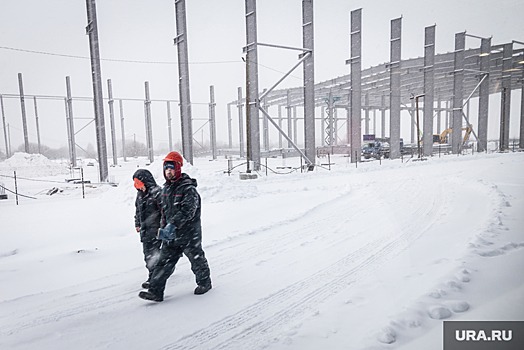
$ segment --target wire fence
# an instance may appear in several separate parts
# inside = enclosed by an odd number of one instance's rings
[[[84,178],[84,173],[83,168],[78,168],[79,176],[73,176],[63,181],[25,177],[18,176],[16,171],[13,171],[13,175],[0,174],[0,182],[0,200],[6,200],[9,198],[8,194],[14,195],[16,205],[20,204],[19,198],[25,198],[35,200],[61,193],[73,194],[78,193],[84,200],[86,196],[86,187],[112,186],[116,186],[115,181],[103,182],[93,182]],[[49,184],[50,185],[42,190],[42,186],[38,186],[36,193],[30,193],[32,189],[34,191],[36,187],[27,184],[31,183]],[[5,184],[10,179],[13,183],[12,187]],[[22,182],[24,188],[19,187]]]

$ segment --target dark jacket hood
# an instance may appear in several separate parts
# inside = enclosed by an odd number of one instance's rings
[[[149,170],[143,169],[138,169],[133,175],[133,179],[136,178],[143,182],[147,189],[158,186],[153,176]]]

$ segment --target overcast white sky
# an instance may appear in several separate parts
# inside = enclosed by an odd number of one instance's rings
[[[514,40],[524,41],[524,2],[520,0],[475,1],[465,0],[414,1],[410,0],[380,1],[316,0],[314,4],[315,36],[315,76],[316,82],[347,74],[349,70],[344,61],[349,57],[349,15],[351,10],[363,8],[363,68],[389,61],[389,20],[403,16],[402,58],[410,58],[423,55],[424,27],[437,24],[436,51],[440,53],[454,50],[454,33],[465,31],[478,36],[493,37],[492,42],[497,44]],[[89,57],[89,42],[86,34],[86,5],[84,0],[1,0],[0,10],[0,94],[18,94],[17,73],[23,73],[25,94],[65,96],[65,76],[71,76],[73,96],[92,96],[90,60],[19,51],[15,49],[43,52],[53,54]],[[245,38],[244,0],[186,0],[192,102],[203,102],[192,109],[194,118],[208,118],[209,85],[215,85],[219,138],[225,141],[226,103],[236,99],[238,86],[244,86],[244,66],[241,59]],[[174,7],[174,0],[97,0],[97,7],[101,58],[153,62],[176,62]],[[144,81],[149,81],[152,99],[178,99],[178,76],[176,64],[115,62],[104,60],[101,65],[105,92],[108,79],[112,79],[114,98],[144,98]],[[258,41],[291,46],[301,46],[301,0],[258,0]],[[66,145],[64,105],[62,101],[38,101],[42,143],[53,146]],[[259,51],[260,90],[270,86],[297,61],[297,53],[262,47]],[[19,101],[4,97],[7,122],[10,126],[13,149],[23,142]],[[139,102],[125,105],[127,134],[143,135],[143,106]],[[153,108],[155,139],[165,140],[165,104]],[[28,103],[30,141],[36,142],[33,106]],[[74,106],[75,115],[89,117],[91,106],[81,102]],[[284,86],[301,86],[301,69],[284,81]],[[77,138],[92,138],[95,134],[87,128]],[[467,38],[467,47],[479,47],[478,39]],[[172,105],[172,114],[178,129],[178,106]],[[77,130],[86,123],[78,120]],[[196,120],[194,129],[204,122]]]

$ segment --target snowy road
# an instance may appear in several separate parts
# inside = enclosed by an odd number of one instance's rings
[[[408,339],[429,331],[450,314],[461,314],[469,309],[468,296],[463,290],[469,282],[472,271],[464,263],[480,256],[471,251],[493,252],[481,238],[503,225],[501,217],[514,193],[507,193],[496,184],[511,182],[519,196],[523,193],[523,181],[509,175],[502,179],[496,169],[498,158],[475,160],[386,165],[364,164],[357,170],[347,167],[338,171],[260,179],[253,183],[214,178],[199,180],[204,201],[204,242],[215,288],[203,296],[193,296],[194,281],[187,259],[183,258],[167,285],[165,301],[159,304],[144,302],[136,297],[145,272],[141,262],[140,247],[121,222],[128,219],[130,209],[113,211],[122,196],[106,195],[85,201],[113,214],[110,220],[82,220],[91,232],[98,232],[91,242],[84,236],[85,247],[98,247],[75,253],[67,249],[49,256],[37,256],[43,251],[36,248],[33,259],[20,253],[0,259],[2,276],[21,279],[44,273],[52,274],[58,282],[45,288],[34,285],[16,297],[1,297],[0,348],[16,349],[317,349],[320,344],[333,348],[356,349],[380,347],[382,343],[406,344]],[[523,236],[512,248],[522,262]],[[521,170],[522,157],[504,164]],[[56,229],[56,236],[68,234],[66,229]],[[63,213],[52,211],[58,221]],[[515,205],[522,207],[522,197]],[[0,280],[5,289],[5,277]]]

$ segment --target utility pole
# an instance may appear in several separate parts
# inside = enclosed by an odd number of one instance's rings
[[[27,120],[26,115],[25,100],[23,84],[22,73],[18,73],[19,88],[20,96],[21,107],[22,119],[23,126],[24,140],[25,152],[28,153],[30,152],[29,145],[28,135]]]
[[[41,145],[40,130],[39,121],[37,103],[37,99],[35,95],[33,98],[35,117],[36,127],[37,137],[38,153],[41,154],[42,154],[41,149]]]
[[[6,153],[6,159],[11,157],[10,156],[9,144],[8,139],[7,130],[5,117],[4,108],[2,95],[0,95],[0,108],[2,116],[2,120],[4,133],[4,137]]]

